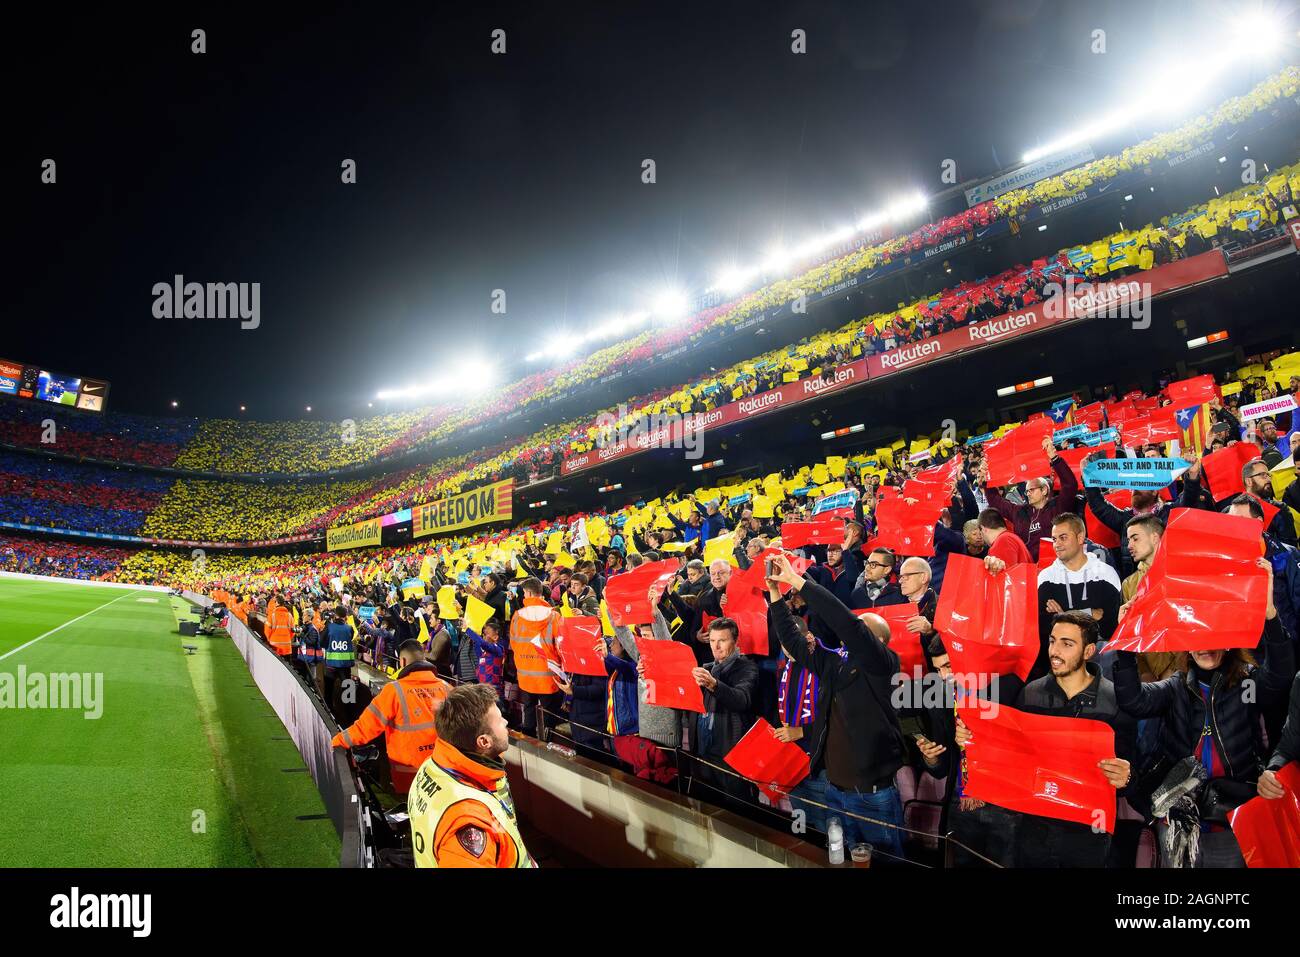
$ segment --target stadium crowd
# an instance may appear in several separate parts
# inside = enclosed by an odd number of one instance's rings
[[[67,578],[105,580],[110,580],[131,554],[125,549],[78,543],[71,544],[0,535],[0,571]]]
[[[811,266],[795,277],[775,280],[735,301],[708,309],[672,326],[649,329],[587,355],[490,390],[481,397],[359,419],[346,428],[346,423],[159,420],[117,415],[68,417],[54,409],[0,410],[0,440],[41,449],[41,421],[50,414],[60,423],[60,449],[74,454],[198,470],[302,473],[363,464],[376,456],[403,451],[471,426],[498,420],[506,413],[576,391],[616,371],[632,369],[652,356],[723,334],[772,306],[826,289],[861,271],[875,269],[981,225],[1009,219],[1034,206],[1064,199],[1123,174],[1182,153],[1300,91],[1300,70],[1290,66],[1258,84],[1250,93],[1226,101],[1172,130],[954,215],[875,244],[863,244]],[[785,358],[761,357],[729,382],[703,382],[697,386],[716,398],[832,362],[844,355],[871,354],[1033,300],[1044,271],[1096,279],[1162,263],[1216,243],[1233,233],[1249,233],[1277,220],[1277,206],[1295,193],[1295,169],[1284,176],[1274,173],[1261,188],[1248,188],[1142,230],[1120,234],[978,283],[964,284],[894,312],[869,317],[851,328],[801,343]],[[482,474],[549,467],[567,450],[563,428],[548,429],[545,442],[481,467]],[[436,465],[416,487],[435,479]],[[581,429],[569,439],[581,443]],[[666,399],[681,406],[681,396]]]
[[[1252,795],[1278,796],[1277,770],[1296,757],[1297,720],[1283,731],[1295,668],[1300,579],[1294,471],[1300,437],[1290,414],[1242,424],[1235,411],[1256,398],[1300,387],[1300,354],[1262,356],[1217,388],[1206,378],[1166,384],[1161,397],[1131,393],[1084,406],[1072,401],[1000,429],[986,442],[923,439],[732,484],[478,538],[294,559],[252,558],[238,575],[193,574],[264,632],[276,604],[294,609],[304,665],[322,652],[323,627],[354,642],[335,666],[351,668],[356,654],[394,675],[398,649],[413,639],[447,681],[491,683],[516,727],[561,735],[578,751],[752,814],[765,805],[802,809],[817,832],[836,816],[850,843],[869,841],[885,858],[907,855],[900,787],[934,796],[957,863],[1132,866],[1145,820],[1155,819],[1164,864],[1242,865],[1227,815]],[[943,601],[970,602],[972,557],[993,581],[1027,564],[1036,627],[1030,659],[996,673],[996,700],[1032,715],[1094,717],[1113,729],[1113,746],[1100,771],[1119,797],[1119,820],[1105,833],[1048,815],[1013,811],[964,795],[962,749],[979,736],[947,707],[880,707],[903,660],[920,669],[916,681],[953,682]],[[1258,592],[1263,630],[1236,648],[1190,652],[1145,641],[1131,652],[1108,647],[1145,596],[1140,582],[1160,564],[1159,540],[1190,510],[1230,524],[1217,530],[1256,538],[1268,586]],[[1081,473],[1098,450],[1078,434],[1053,442],[1066,423],[1122,430],[1124,453],[1143,458],[1177,452],[1192,466],[1158,491],[1086,488]],[[807,753],[812,773],[787,793],[763,790],[729,767],[727,758],[759,717]],[[643,655],[664,639],[690,648],[705,710],[700,716],[647,701]],[[553,640],[576,615],[597,622],[605,677],[572,674]],[[1180,773],[1203,780],[1207,801],[1159,804]],[[1201,427],[1168,425],[1186,401],[1203,420]],[[1029,481],[1008,481],[1008,458],[1029,463]],[[1218,725],[1197,745],[1211,691]],[[640,582],[647,595],[628,594],[619,577]],[[1238,693],[1248,677],[1260,698]],[[908,606],[902,620],[888,620],[895,605]]]

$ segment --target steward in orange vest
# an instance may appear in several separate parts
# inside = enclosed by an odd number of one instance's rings
[[[426,661],[424,652],[417,640],[409,639],[399,647],[400,670],[396,679],[385,685],[354,724],[332,738],[331,746],[353,748],[369,742],[384,733],[394,791],[400,794],[407,792],[418,768],[432,753],[438,738],[435,723],[436,711],[452,688],[438,677],[434,666]]]
[[[278,656],[286,657],[291,656],[293,651],[292,643],[294,634],[294,619],[291,610],[284,605],[277,603],[268,613],[266,625],[266,639]]]
[[[554,694],[558,689],[553,672],[547,666],[547,660],[560,663],[557,642],[562,626],[562,616],[542,597],[543,585],[535,578],[528,578],[521,584],[524,595],[523,607],[514,612],[510,625],[510,645],[521,691],[536,695]]]

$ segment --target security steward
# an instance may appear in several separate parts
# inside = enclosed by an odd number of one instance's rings
[[[333,737],[331,744],[337,748],[352,748],[368,743],[383,733],[394,791],[399,794],[408,792],[421,762],[430,756],[438,739],[435,723],[436,712],[450,690],[450,686],[438,677],[434,665],[429,664],[419,640],[409,639],[398,648],[399,670],[396,679],[384,685],[355,723]]]
[[[293,612],[284,604],[277,602],[268,610],[268,616],[266,626],[266,635],[268,643],[277,654],[282,657],[290,657],[293,653],[293,640],[295,628]]]
[[[507,725],[498,708],[496,690],[488,684],[468,684],[453,689],[442,702],[436,717],[437,740],[432,756],[421,765],[409,793],[407,809],[410,816],[415,863],[417,867],[535,868],[520,835],[502,757],[509,746]]]

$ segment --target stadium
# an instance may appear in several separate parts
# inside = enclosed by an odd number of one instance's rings
[[[763,160],[694,141],[733,122],[686,96],[647,114],[644,139],[680,119],[682,138],[659,148],[629,133],[581,143],[593,210],[518,159],[412,130],[391,140],[386,109],[342,122],[328,148],[311,128],[328,112],[277,71],[320,70],[320,103],[341,91],[324,63],[262,64],[283,25],[153,23],[148,40],[176,46],[145,61],[178,77],[150,109],[200,102],[217,124],[253,109],[247,132],[290,167],[212,176],[233,154],[189,140],[152,158],[139,197],[85,181],[89,145],[56,134],[37,107],[21,119],[49,141],[17,209],[28,240],[10,256],[26,277],[0,363],[0,779],[8,814],[0,815],[0,862],[30,870],[331,868],[364,895],[369,873],[454,867],[539,868],[553,878],[595,868],[867,870],[923,885],[933,870],[1108,869],[1157,890],[1167,868],[1266,871],[1300,866],[1300,412],[1300,21],[1292,8],[1196,6],[1185,23],[1099,6],[1096,18],[1013,4],[961,10],[972,36],[1042,39],[1036,83],[1073,109],[1035,112],[1007,74],[931,117],[890,106],[842,146],[759,175]],[[930,102],[919,61],[956,38],[893,11],[876,24],[907,52],[845,51],[876,14],[846,13],[744,26],[742,47],[763,34],[783,58],[747,74],[815,92],[831,81],[879,83],[891,101]],[[573,50],[538,52],[554,27],[521,15],[516,26],[458,19],[478,47],[439,66],[446,124],[505,109],[509,143],[577,163],[515,110]],[[857,183],[840,182],[859,136],[889,141],[913,166],[872,157]],[[306,30],[330,65],[347,50],[345,18],[327,13]],[[1141,69],[1193,41],[1206,47],[1167,84]],[[110,131],[90,92],[76,109],[93,137]],[[680,176],[738,178],[708,201]],[[627,25],[598,18],[582,31],[632,44]],[[143,107],[120,117],[124,140],[153,121]],[[94,291],[98,316],[54,315]],[[553,109],[588,122],[572,90]],[[119,79],[121,94],[148,83],[144,67]],[[61,266],[37,260],[62,237]],[[628,252],[658,246],[639,273]],[[360,46],[396,27],[361,27]]]

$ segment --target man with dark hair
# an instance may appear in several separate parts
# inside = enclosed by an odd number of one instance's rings
[[[1149,570],[1152,559],[1164,533],[1165,523],[1154,514],[1148,513],[1130,518],[1125,525],[1125,540],[1128,551],[1137,565],[1136,570],[1121,583],[1121,607],[1117,615],[1117,620],[1122,618],[1136,594],[1138,586]],[[1152,652],[1138,654],[1140,678],[1145,681],[1160,680],[1172,674],[1175,666],[1176,655],[1171,652]]]
[[[754,661],[738,652],[739,627],[731,618],[721,617],[710,622],[708,629],[708,645],[713,659],[707,665],[694,668],[691,675],[702,690],[705,713],[698,716],[692,751],[706,762],[726,768],[724,758],[755,722],[758,694],[758,667]],[[753,801],[753,786],[743,779],[701,763],[696,763],[696,778],[740,800]]]
[[[434,716],[451,687],[439,678],[433,665],[427,661],[422,645],[417,640],[409,639],[398,647],[399,673],[395,679],[385,684],[356,722],[336,735],[330,743],[335,748],[353,748],[365,744],[384,734],[393,790],[399,794],[407,791],[420,764],[430,755],[437,740]]]
[[[504,632],[508,619],[506,605],[509,597],[506,590],[501,587],[502,583],[499,575],[495,572],[490,572],[481,578],[478,592],[475,596],[493,608],[492,619],[497,621],[500,627]]]
[[[520,836],[502,756],[509,747],[509,733],[497,703],[496,692],[487,685],[473,684],[456,688],[445,696],[436,718],[437,741],[430,757],[422,763],[411,787],[408,802],[416,867],[535,867]]]
[[[855,586],[850,595],[848,606],[855,609],[901,604],[905,604],[906,600],[897,584],[890,580],[896,564],[896,557],[891,549],[884,547],[877,547],[868,555],[862,572],[857,579]]]
[[[1038,561],[1041,538],[1047,537],[1048,528],[1058,515],[1074,513],[1077,506],[1078,483],[1072,470],[1055,448],[1050,436],[1044,436],[1042,445],[1060,485],[1060,493],[1052,496],[1050,477],[1036,477],[1025,482],[1026,505],[1014,505],[995,488],[986,488],[987,504],[999,512],[1025,544],[1033,561]],[[987,475],[987,458],[983,463],[983,474]]]
[[[1115,735],[1115,757],[1104,759],[1098,764],[1108,783],[1122,792],[1130,782],[1136,733],[1136,721],[1119,708],[1113,683],[1103,677],[1094,659],[1099,634],[1097,621],[1091,613],[1074,611],[1054,614],[1048,646],[1050,673],[1029,683],[1022,690],[1015,707],[1028,713],[1097,720],[1110,726]],[[1110,832],[1117,822],[1098,817],[1090,825],[1023,813],[1016,828],[1016,867],[1104,867],[1110,847]],[[958,720],[957,743],[964,748],[979,731],[978,726],[968,729]],[[1110,808],[1101,813],[1115,813]]]
[[[989,508],[980,512],[977,520],[981,537],[986,548],[985,563],[990,572],[995,574],[1010,566],[1032,563],[1032,559],[1029,550],[1019,536],[1009,532],[1003,515],[997,509]]]
[[[1054,519],[1051,526],[1052,546],[1057,557],[1056,561],[1038,573],[1039,629],[1043,644],[1031,675],[1031,680],[1047,673],[1048,637],[1053,616],[1066,611],[1088,612],[1097,622],[1102,640],[1109,640],[1118,622],[1118,610],[1121,603],[1121,584],[1115,570],[1085,549],[1086,529],[1083,520],[1075,513],[1063,513]]]

